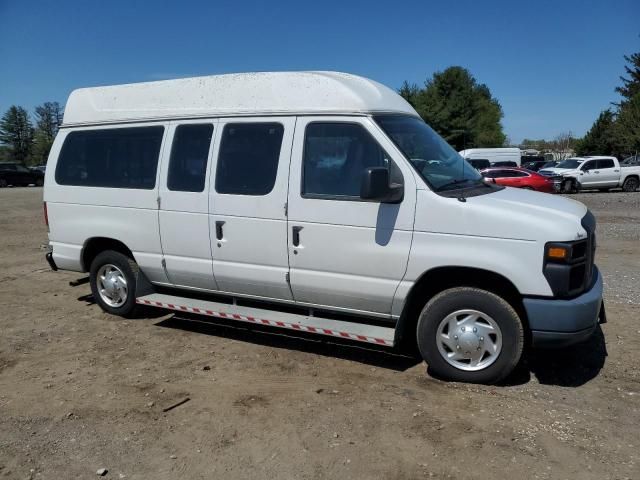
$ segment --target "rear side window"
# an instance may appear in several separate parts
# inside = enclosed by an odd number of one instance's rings
[[[214,126],[210,124],[189,124],[178,126],[175,131],[171,152],[167,184],[168,189],[173,191],[200,192],[204,191],[205,177],[210,145]]]
[[[267,195],[274,188],[284,129],[280,123],[241,123],[226,125],[223,132],[217,166],[215,185],[216,192],[224,194],[253,195]]]
[[[56,183],[63,185],[136,189],[153,189],[155,185],[157,167],[164,129],[162,126],[153,126],[79,131],[71,132],[64,141],[58,161],[55,175]]]
[[[614,168],[614,161],[611,159],[600,159],[602,160],[598,160],[598,168],[602,169],[607,168]]]
[[[367,131],[361,125],[353,123],[318,123],[310,123],[306,128],[303,161],[303,184],[302,192],[303,196],[317,197],[346,197],[359,198],[363,173],[367,167],[386,167],[390,169],[390,183],[402,183],[402,174],[387,154]]]

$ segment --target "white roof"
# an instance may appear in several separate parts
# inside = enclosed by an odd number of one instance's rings
[[[463,156],[466,154],[481,153],[493,153],[500,154],[498,153],[511,154],[520,154],[520,149],[515,147],[498,147],[494,148],[472,148],[459,151],[458,153]]]
[[[228,74],[112,86],[76,89],[72,92],[65,107],[63,125],[106,123],[125,121],[240,115],[375,113],[388,112],[417,115],[414,109],[399,95],[391,89],[370,79],[345,73],[316,71],[318,72],[271,72]]]

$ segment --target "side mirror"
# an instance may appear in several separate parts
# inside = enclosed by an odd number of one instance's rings
[[[378,201],[384,203],[398,203],[402,200],[404,191],[403,185],[399,184],[390,185],[389,169],[385,167],[368,167],[363,173],[361,184],[360,198],[367,200]]]

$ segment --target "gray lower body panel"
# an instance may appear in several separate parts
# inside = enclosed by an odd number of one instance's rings
[[[185,312],[274,327],[336,337],[391,347],[394,345],[394,337],[395,329],[391,328],[305,315],[296,314],[227,304],[157,293],[153,293],[137,297],[136,303],[147,306],[163,308],[180,312]]]

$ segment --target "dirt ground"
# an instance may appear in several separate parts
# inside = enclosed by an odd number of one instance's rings
[[[592,209],[599,221],[598,263],[605,276],[608,321],[587,344],[560,351],[534,353],[504,385],[490,387],[442,382],[428,377],[425,365],[412,359],[354,345],[282,334],[273,330],[253,331],[226,323],[175,318],[170,315],[138,320],[125,320],[107,315],[92,303],[88,284],[72,287],[68,283],[83,275],[50,271],[43,257],[46,232],[42,219],[41,188],[0,189],[0,478],[37,479],[96,478],[97,469],[108,468],[105,478],[348,479],[491,478],[607,479],[640,478],[640,193],[585,193],[574,196]],[[191,400],[167,412],[162,410],[186,398]]]

